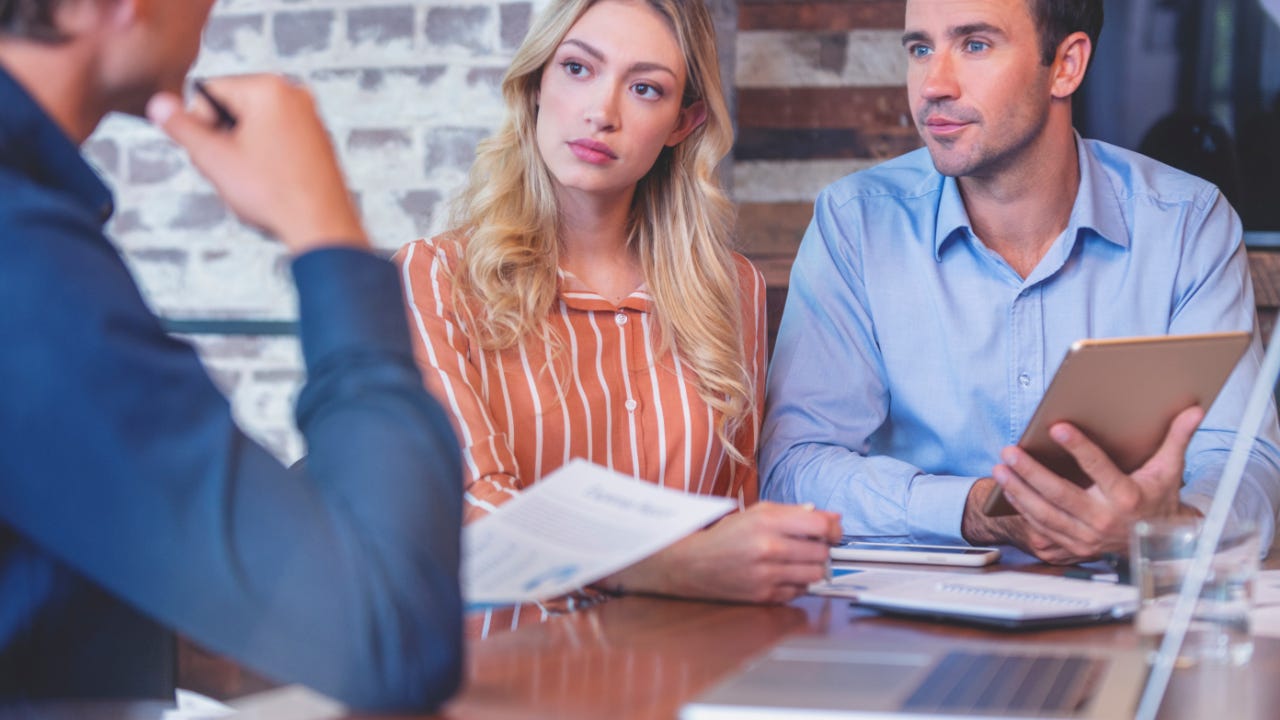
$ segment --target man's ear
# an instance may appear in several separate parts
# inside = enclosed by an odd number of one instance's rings
[[[1093,50],[1092,42],[1085,32],[1074,32],[1060,43],[1052,67],[1053,79],[1051,90],[1054,99],[1064,99],[1070,97],[1083,82]]]
[[[666,140],[665,145],[669,147],[673,147],[681,142],[706,121],[708,112],[704,101],[698,100],[688,106],[682,108],[675,128]]]

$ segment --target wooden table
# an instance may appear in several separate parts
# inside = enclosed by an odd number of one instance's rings
[[[1032,632],[1009,632],[881,616],[851,606],[846,600],[806,597],[782,606],[753,606],[632,596],[616,599],[596,607],[467,643],[467,685],[438,717],[449,720],[499,720],[551,718],[567,720],[668,720],[675,717],[681,705],[791,633],[824,634],[855,644],[861,642],[940,646],[971,638],[1005,643],[1044,642],[1133,649],[1139,641],[1130,623]],[[1243,668],[1205,667],[1176,671],[1159,715],[1166,720],[1273,720],[1280,717],[1280,639],[1255,638],[1254,657]],[[221,698],[262,690],[268,683],[224,661],[188,648],[179,666],[183,685]],[[1062,570],[1044,565],[1021,553],[1007,551],[998,569],[1057,574]],[[1280,569],[1280,547],[1273,547],[1264,569]]]
[[[467,643],[468,684],[438,717],[445,720],[500,720],[552,718],[559,720],[670,720],[682,704],[791,633],[823,634],[851,643],[891,643],[899,647],[940,646],[971,638],[1004,643],[1049,642],[1118,648],[1134,648],[1138,641],[1130,623],[1032,632],[1001,632],[956,625],[884,617],[851,606],[846,600],[806,597],[782,606],[754,606],[636,597],[620,598],[599,606]],[[1280,717],[1280,640],[1256,637],[1253,660],[1243,668],[1203,667],[1176,672],[1159,717],[1169,720],[1270,720]],[[180,663],[181,686],[225,698],[261,690],[271,685],[224,660],[203,653],[188,645]],[[108,718],[118,720],[157,717],[168,703],[57,704],[17,718]],[[1046,566],[1029,565],[1019,568],[1035,572],[1055,572]],[[1280,567],[1275,551],[1265,567]]]
[[[865,641],[889,642],[905,646],[946,643],[973,638],[1012,643],[1039,641],[1132,649],[1139,642],[1130,623],[1034,632],[1007,632],[885,617],[851,607],[846,600],[806,597],[784,606],[757,607],[639,597],[626,597],[580,612],[469,644],[469,683],[458,698],[447,706],[442,717],[458,720],[494,720],[514,718],[544,718],[614,720],[674,718],[681,704],[792,632],[833,635],[854,644]],[[1280,640],[1256,637],[1253,661],[1243,668],[1204,667],[1176,672],[1160,714],[1161,718],[1225,720],[1280,717]]]

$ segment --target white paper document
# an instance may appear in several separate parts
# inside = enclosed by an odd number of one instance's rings
[[[726,498],[693,495],[667,489],[617,473],[585,461],[575,460],[533,485],[492,514],[465,527],[462,538],[462,593],[469,607],[519,603],[553,598],[584,586],[640,560],[713,521],[736,507],[736,502]]]
[[[335,720],[348,714],[348,709],[340,703],[301,685],[286,685],[238,698],[225,704],[203,695],[179,688],[175,692],[176,708],[164,711],[160,720]]]
[[[175,690],[175,708],[164,712],[161,720],[216,720],[233,716],[235,712],[234,708],[201,694],[180,688]]]

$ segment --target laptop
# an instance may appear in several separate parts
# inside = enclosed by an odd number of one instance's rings
[[[706,692],[681,709],[680,720],[778,720],[786,718],[860,719],[966,717],[1008,720],[1022,718],[1131,719],[1148,669],[1142,651],[1027,643],[986,643],[979,641],[917,641],[920,647],[852,642],[846,637],[798,635],[786,638],[740,672]]]

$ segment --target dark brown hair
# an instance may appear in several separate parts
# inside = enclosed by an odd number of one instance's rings
[[[1103,0],[1028,0],[1033,18],[1038,30],[1042,54],[1042,63],[1047,66],[1052,64],[1057,52],[1058,47],[1067,36],[1078,31],[1086,33],[1096,51],[1098,40],[1103,24]]]
[[[0,34],[45,42],[59,42],[65,37],[57,30],[54,14],[62,0],[0,0]]]

